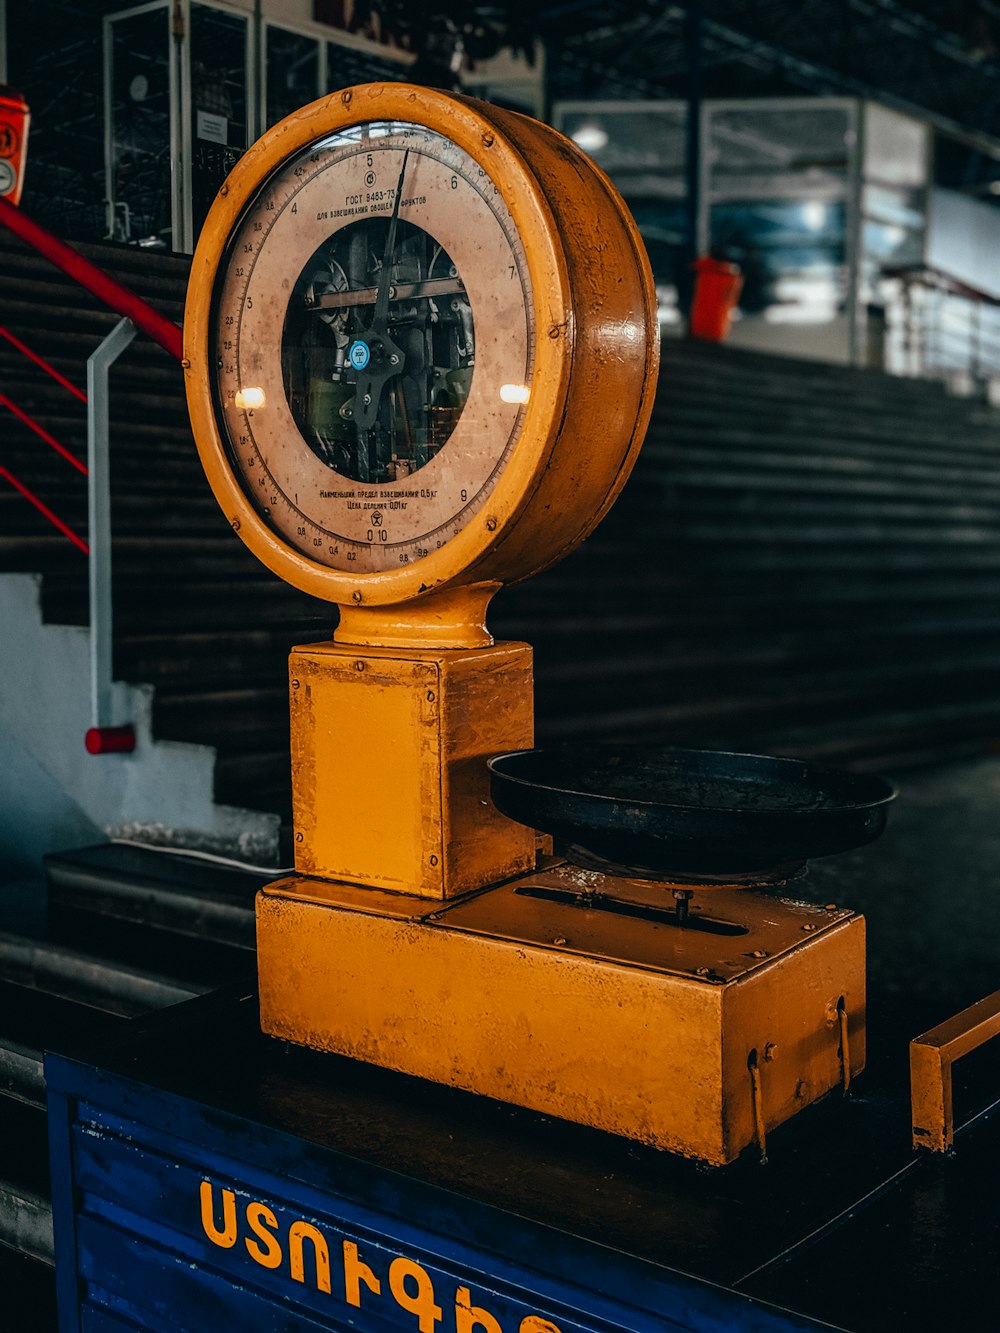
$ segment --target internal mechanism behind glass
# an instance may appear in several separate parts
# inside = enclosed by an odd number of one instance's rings
[[[282,342],[282,377],[290,409],[303,437],[319,458],[335,472],[359,482],[378,483],[398,480],[422,469],[449,440],[468,398],[476,358],[472,309],[460,274],[448,253],[423,229],[401,218],[383,216],[359,220],[337,231],[314,252],[294,284],[286,313]]]

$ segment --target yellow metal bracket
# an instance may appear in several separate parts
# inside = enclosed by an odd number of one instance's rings
[[[910,1044],[910,1068],[913,1146],[943,1153],[952,1147],[954,1136],[954,1119],[952,1095],[952,1065],[959,1058],[969,1053],[1000,1033],[1000,991],[997,991],[958,1014],[912,1040]]]

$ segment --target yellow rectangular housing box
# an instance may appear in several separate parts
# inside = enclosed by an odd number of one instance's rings
[[[527,748],[533,744],[532,649],[524,643],[506,643],[471,650],[407,650],[322,643],[293,649],[290,659],[290,700],[295,866],[301,874],[440,899],[510,877],[534,866],[535,838],[533,831],[502,816],[490,803],[487,757],[505,750]]]
[[[776,913],[772,898],[745,890],[713,890],[713,910],[746,928],[739,941],[610,912],[567,909],[551,899],[572,882],[573,871],[555,868],[442,905],[391,894],[292,877],[269,886],[257,897],[257,918],[261,1024],[267,1034],[513,1103],[718,1165],[733,1161],[745,1147],[845,1082],[844,1055],[852,1078],[865,1064],[865,922],[848,911],[785,901]],[[655,903],[659,886],[626,883],[624,897]],[[759,1104],[755,1111],[751,1058],[758,1068]],[[840,1008],[851,1030],[846,1053]]]

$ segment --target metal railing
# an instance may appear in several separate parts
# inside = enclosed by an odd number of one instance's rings
[[[68,245],[54,236],[0,196],[0,223],[77,282],[114,312],[128,319],[179,361],[182,357],[182,329]]]
[[[1000,375],[1000,298],[964,283],[939,270],[923,265],[887,269],[883,274],[889,339],[886,351],[888,369],[903,375],[925,378],[965,377],[973,387]]]
[[[109,436],[109,374],[111,366],[141,330],[178,360],[182,358],[182,330],[143,300],[0,196],[0,223],[122,318],[88,359],[86,395],[8,329],[0,328],[0,336],[87,406],[88,461],[86,466],[9,397],[0,393],[0,404],[88,478],[88,542],[83,539],[7,468],[0,466],[0,476],[90,559],[88,572],[91,724],[85,735],[86,750],[94,754],[132,751],[136,742],[133,725],[113,723],[112,655],[112,581]]]
[[[75,546],[85,554],[89,554],[88,543],[42,501],[40,497],[6,466],[0,469],[2,478]],[[85,477],[89,469],[76,456],[7,395],[0,392],[0,405],[48,445]],[[6,328],[0,325],[0,336],[70,393],[86,404],[86,395],[67,379],[46,360],[35,352]]]

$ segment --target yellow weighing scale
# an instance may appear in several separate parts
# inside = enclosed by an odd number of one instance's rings
[[[272,129],[239,161],[210,211],[193,263],[185,321],[185,377],[195,438],[213,491],[237,534],[281,579],[341,607],[333,641],[292,650],[290,692],[296,873],[265,888],[257,905],[261,1022],[267,1034],[477,1092],[719,1164],[862,1070],[865,1056],[864,919],[774,895],[803,859],[867,841],[881,830],[889,784],[776,760],[670,751],[639,756],[533,751],[532,658],[528,644],[494,642],[485,625],[486,605],[502,585],[534,574],[573,550],[602,518],[628,477],[650,417],[659,353],[656,296],[643,245],[625,205],[600,169],[559,133],[515,113],[423,88],[381,83],[346,90],[306,107]],[[569,860],[540,853],[536,827],[569,843]]]

